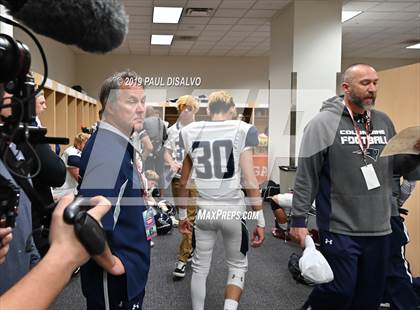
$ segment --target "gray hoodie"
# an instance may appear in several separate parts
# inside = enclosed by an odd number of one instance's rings
[[[395,135],[395,129],[390,119],[385,113],[375,110],[371,110],[371,125],[370,144],[367,150],[366,162],[373,165],[375,171],[380,184],[378,188],[368,190],[361,168],[366,165],[363,158],[351,117],[344,105],[342,97],[333,97],[324,102],[320,112],[310,121],[305,130],[302,141],[294,190],[291,227],[306,227],[306,216],[314,199],[316,198],[317,216],[317,222],[319,229],[342,234],[356,236],[381,236],[391,233],[390,221],[392,197],[392,176],[398,169],[405,172],[419,162],[420,156],[408,156],[379,157],[383,149],[391,137]],[[362,140],[366,138],[365,125],[357,123],[360,129]]]

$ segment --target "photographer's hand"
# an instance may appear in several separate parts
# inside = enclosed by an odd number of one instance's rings
[[[0,309],[23,309],[28,308],[29,303],[31,309],[47,309],[48,307],[65,286],[69,280],[74,269],[88,260],[89,256],[87,252],[75,235],[73,226],[66,224],[63,220],[63,214],[65,207],[71,203],[74,199],[73,195],[66,195],[59,202],[53,214],[50,236],[51,246],[47,254],[36,267],[3,295],[0,298]],[[110,202],[105,198],[100,195],[91,199],[91,203],[97,206],[88,211],[98,222],[109,210],[111,206]]]
[[[0,228],[0,264],[4,263],[9,249],[9,244],[12,239],[12,228],[8,227],[6,228]]]

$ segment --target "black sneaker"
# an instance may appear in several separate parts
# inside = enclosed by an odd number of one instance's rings
[[[191,262],[192,260],[193,254],[194,256],[194,251],[192,251],[188,257],[187,262]]]
[[[174,271],[173,272],[173,276],[176,277],[180,278],[184,278],[185,276],[186,263],[181,261],[179,261],[176,263],[176,267]]]

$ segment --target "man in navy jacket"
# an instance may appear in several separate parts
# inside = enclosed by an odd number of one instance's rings
[[[79,195],[86,197],[91,197],[102,194],[112,202],[112,209],[102,218],[102,224],[106,233],[108,242],[115,259],[114,266],[106,271],[91,260],[83,266],[81,274],[83,292],[87,300],[87,309],[141,309],[146,285],[150,262],[150,243],[147,239],[143,217],[145,209],[142,186],[137,171],[130,137],[133,131],[141,129],[143,125],[145,108],[144,86],[133,83],[138,80],[136,72],[124,71],[113,75],[104,82],[99,95],[102,106],[103,116],[98,128],[86,144],[81,157]]]

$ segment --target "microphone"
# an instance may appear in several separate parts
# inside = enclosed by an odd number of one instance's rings
[[[128,30],[128,19],[123,6],[119,0],[47,0],[0,0],[0,3],[4,5],[15,19],[21,22],[39,34],[49,37],[65,44],[75,45],[87,52],[101,53],[105,53],[119,46],[123,41]]]

